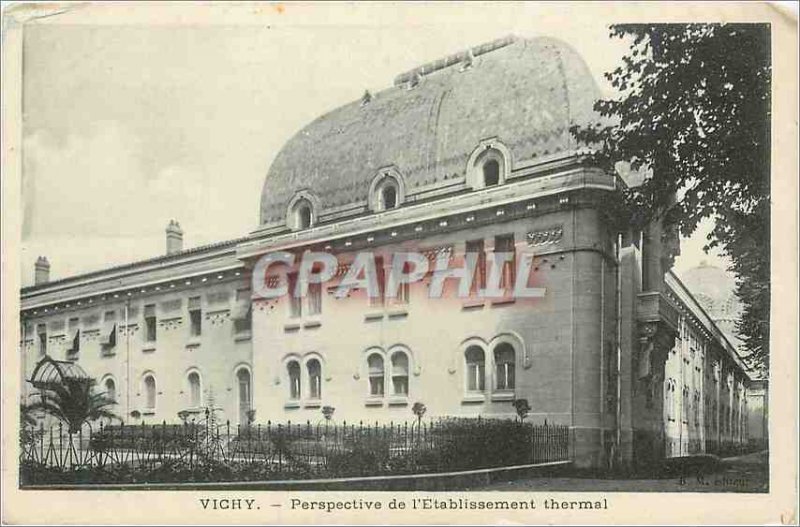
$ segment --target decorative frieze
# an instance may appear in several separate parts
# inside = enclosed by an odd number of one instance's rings
[[[100,330],[98,327],[94,329],[86,329],[82,331],[82,339],[87,342],[91,342],[96,341],[100,334]]]
[[[121,324],[119,327],[119,334],[123,336],[132,336],[138,331],[140,327],[138,323],[133,323],[126,326]]]
[[[262,312],[269,312],[273,310],[277,304],[277,299],[257,299],[253,301],[253,306],[255,310]]]
[[[230,316],[230,309],[221,309],[223,310],[210,311],[206,312],[204,318],[208,321],[213,325],[221,324],[227,320]]]
[[[559,225],[546,229],[528,232],[526,237],[528,246],[539,246],[558,243],[563,238],[563,226]]]
[[[163,318],[158,321],[159,327],[167,331],[179,328],[183,325],[183,317],[177,316],[179,317],[167,318]]]

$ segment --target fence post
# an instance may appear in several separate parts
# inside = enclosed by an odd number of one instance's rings
[[[278,453],[278,469],[279,473],[282,472],[282,453],[283,447],[281,443],[283,442],[283,438],[281,432],[281,425],[280,422],[277,426],[278,443],[277,447]]]
[[[59,422],[59,454],[58,459],[59,467],[63,467],[63,423]]]
[[[272,458],[272,450],[273,446],[272,437],[271,420],[268,420],[267,424],[266,439],[265,443],[266,447],[264,454],[266,459],[271,460]]]
[[[82,432],[82,428],[80,429],[79,430],[79,442],[77,455],[78,457],[79,464],[84,464],[84,457]]]
[[[44,435],[45,437],[43,422],[40,422],[40,458],[39,458],[41,463],[45,463],[44,454]]]

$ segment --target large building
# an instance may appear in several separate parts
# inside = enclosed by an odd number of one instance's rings
[[[724,443],[745,441],[747,373],[733,346],[670,269],[676,238],[654,223],[644,233],[620,229],[608,202],[625,180],[585,164],[586,150],[575,142],[568,128],[595,119],[591,106],[600,93],[584,61],[559,40],[507,38],[472,48],[397,76],[393,86],[322,115],[290,139],[274,160],[263,185],[259,226],[239,239],[183,251],[181,226],[173,222],[166,229],[166,254],[155,258],[50,282],[48,261],[38,261],[35,285],[22,289],[21,348],[26,380],[43,359],[77,363],[119,402],[118,413],[129,422],[177,422],[179,412],[196,411],[212,401],[232,423],[320,420],[322,406],[332,406],[339,421],[407,421],[414,401],[425,402],[429,416],[514,416],[513,399],[525,398],[532,407],[530,421],[570,425],[572,457],[578,466],[606,466],[614,456],[626,463],[714,450]],[[466,254],[478,255],[477,281],[485,284],[492,252],[532,253],[530,283],[546,292],[539,298],[457,296],[449,285],[443,298],[430,298],[431,276],[401,289],[400,296],[369,298],[362,290],[340,298],[332,293],[360,251],[373,251],[378,269],[386,269],[394,253],[411,250],[457,262]],[[310,287],[306,298],[260,298],[251,288],[253,267],[260,258],[275,251],[322,251],[336,255],[340,265],[331,281]],[[292,284],[297,276],[284,266],[272,266],[266,281]],[[513,284],[513,265],[499,270],[501,286]]]

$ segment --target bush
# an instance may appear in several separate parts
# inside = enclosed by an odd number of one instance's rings
[[[531,453],[532,427],[511,420],[455,419],[448,419],[440,422],[432,431],[434,445],[439,452],[438,463],[447,470],[463,470],[498,467],[530,463],[532,459]]]
[[[374,435],[370,436],[361,434],[345,440],[342,449],[331,449],[326,455],[326,467],[332,477],[361,476],[385,474],[389,470],[390,448],[389,438]]]
[[[99,456],[90,459],[104,465],[61,469],[39,465],[34,458],[23,461],[20,471],[22,484],[75,483],[117,483],[231,481],[247,481],[320,477],[349,477],[440,472],[489,468],[526,464],[543,459],[554,460],[566,455],[568,435],[566,427],[536,427],[518,420],[450,418],[420,427],[419,420],[411,426],[394,427],[334,427],[327,436],[314,432],[310,426],[274,427],[263,430],[247,428],[235,436],[205,436],[207,428],[186,426],[106,428],[92,436],[88,446]],[[546,449],[548,457],[541,457]]]

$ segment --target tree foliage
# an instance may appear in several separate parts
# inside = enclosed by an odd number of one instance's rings
[[[771,74],[769,26],[762,24],[627,24],[611,26],[610,38],[628,38],[631,43],[622,65],[605,76],[621,94],[618,98],[597,101],[594,108],[607,119],[606,123],[571,130],[578,138],[597,147],[592,161],[611,171],[628,162],[633,170],[647,173],[642,184],[624,191],[631,220],[642,223],[660,216],[668,226],[677,226],[684,236],[691,236],[702,219],[713,218],[715,225],[707,240],[706,250],[716,247],[733,262],[730,269],[737,277],[736,293],[744,308],[738,329],[752,365],[760,369],[768,366],[769,316],[770,209],[769,202],[770,166],[770,92]]]
[[[40,390],[40,400],[30,404],[27,408],[29,412],[41,410],[55,417],[67,425],[70,433],[77,433],[85,423],[95,421],[102,418],[120,420],[109,408],[117,403],[109,398],[104,392],[95,393],[94,388],[96,383],[94,379],[76,378],[64,378],[60,382],[51,384]]]

